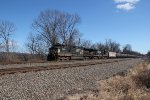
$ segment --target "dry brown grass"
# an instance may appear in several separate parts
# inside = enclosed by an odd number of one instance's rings
[[[117,75],[108,79],[98,82],[98,89],[101,91],[97,93],[97,96],[94,96],[92,92],[81,94],[77,94],[70,96],[68,96],[64,99],[67,100],[150,100],[150,68],[146,67],[149,65],[146,63],[143,63],[139,64],[129,71],[127,75],[125,76],[121,76]]]
[[[100,95],[103,100],[150,100],[150,70],[148,68],[146,63],[141,63],[141,64],[137,66],[128,73],[127,76],[123,77],[124,76],[116,76],[111,78],[107,80],[104,80],[100,82],[100,86],[101,90]]]
[[[0,55],[0,64],[5,64],[3,65],[8,64],[15,64],[30,63],[39,63],[46,62],[46,56],[42,55],[34,55],[19,53],[11,53],[1,52]]]

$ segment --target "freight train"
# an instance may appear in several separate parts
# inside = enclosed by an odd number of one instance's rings
[[[109,51],[104,51],[102,52],[98,50],[90,48],[86,48],[77,46],[72,46],[71,48],[64,46],[66,45],[59,44],[57,44],[55,45],[50,48],[49,47],[49,52],[47,58],[48,61],[56,60],[60,61],[69,60],[78,60],[93,59],[101,59],[116,58],[134,58],[137,56],[127,54],[123,54]]]

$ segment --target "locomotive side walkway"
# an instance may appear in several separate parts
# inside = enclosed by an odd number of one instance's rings
[[[129,60],[121,61],[119,62],[109,63],[94,65],[85,66],[81,67],[77,67],[61,69],[50,70],[35,72],[21,73],[17,73],[9,75],[5,75],[0,77],[0,99],[3,100],[7,99],[14,100],[55,100],[60,98],[66,95],[84,91],[89,90],[96,90],[96,82],[103,79],[110,77],[117,73],[128,70],[141,61],[140,59],[131,59]]]

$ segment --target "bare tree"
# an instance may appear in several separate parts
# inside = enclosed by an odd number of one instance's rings
[[[47,45],[41,37],[42,36],[38,35],[36,37],[37,43],[37,47],[36,54],[41,55],[46,55],[47,54],[49,49]]]
[[[58,43],[59,39],[58,38],[58,32],[57,30],[59,22],[60,12],[55,10],[54,11],[52,10],[48,10],[41,12],[37,19],[36,19],[32,25],[34,30],[40,34],[43,39],[47,44],[47,45],[51,46],[52,45],[56,45],[54,44]]]
[[[57,11],[46,10],[46,11],[40,13],[40,14],[36,20],[34,21],[32,25],[33,25],[34,30],[35,30],[41,35],[41,39],[42,37],[43,39],[49,46],[54,45],[58,42],[58,34],[57,30],[59,22],[59,18],[57,17],[61,16],[58,14],[61,14]]]
[[[148,51],[147,54],[146,54],[149,59],[150,57],[150,51]]]
[[[33,26],[34,30],[40,34],[43,39],[48,45],[49,46],[55,45],[57,43],[62,43],[67,46],[70,46],[75,44],[75,40],[79,37],[79,32],[77,28],[77,24],[80,22],[80,18],[79,16],[75,14],[71,14],[55,10],[47,10],[42,12],[41,12],[37,19],[34,21]]]
[[[18,49],[17,50],[18,46],[18,43],[16,41],[12,40],[10,40],[9,45],[11,53],[12,52],[16,52]]]
[[[120,44],[115,42],[116,41],[112,41],[111,39],[107,40],[106,40],[105,44],[105,48],[107,51],[120,52],[121,51],[120,48]]]
[[[32,34],[34,33],[30,33],[30,34],[27,40],[27,43],[25,44],[27,48],[31,54],[35,54],[36,52],[37,44],[37,40],[35,35]]]
[[[91,48],[92,44],[93,43],[89,40],[82,40],[81,42],[81,46],[85,48]]]
[[[39,35],[38,35],[31,33],[30,32],[28,39],[27,37],[27,41],[25,45],[28,50],[31,54],[37,54],[42,55],[46,53],[46,48],[47,50],[45,43],[46,42],[43,42]]]
[[[139,56],[143,56],[141,53],[136,51],[132,50],[132,46],[130,44],[126,44],[123,48],[123,53],[128,54]]]
[[[6,21],[0,21],[0,37],[2,40],[5,46],[5,51],[8,52],[9,52],[10,48],[10,44],[9,46],[10,43],[10,41],[11,35],[15,32],[15,28],[16,29],[14,24],[10,22]]]
[[[65,13],[64,12],[60,14],[60,18],[58,30],[60,34],[60,38],[62,42],[63,44],[64,42],[64,45],[71,47],[73,45],[75,45],[75,40],[78,39],[79,39],[80,34],[77,28],[77,26],[80,22],[80,18],[79,16],[75,14],[71,14]]]
[[[104,52],[106,47],[105,46],[103,43],[97,43],[96,46],[97,49],[103,53]]]
[[[130,44],[126,44],[123,48],[123,53],[128,53],[132,51],[132,48]]]

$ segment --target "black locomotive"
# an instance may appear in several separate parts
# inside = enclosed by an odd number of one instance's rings
[[[50,48],[49,49],[49,53],[47,57],[48,62],[49,61],[54,60],[61,60],[59,61],[67,60],[71,60],[75,59],[75,60],[79,59],[77,60],[90,59],[95,59],[110,58],[116,58],[117,54],[116,52],[104,51],[102,52],[98,50],[90,48],[79,47],[77,46],[68,47],[62,44],[57,44],[55,45]]]

